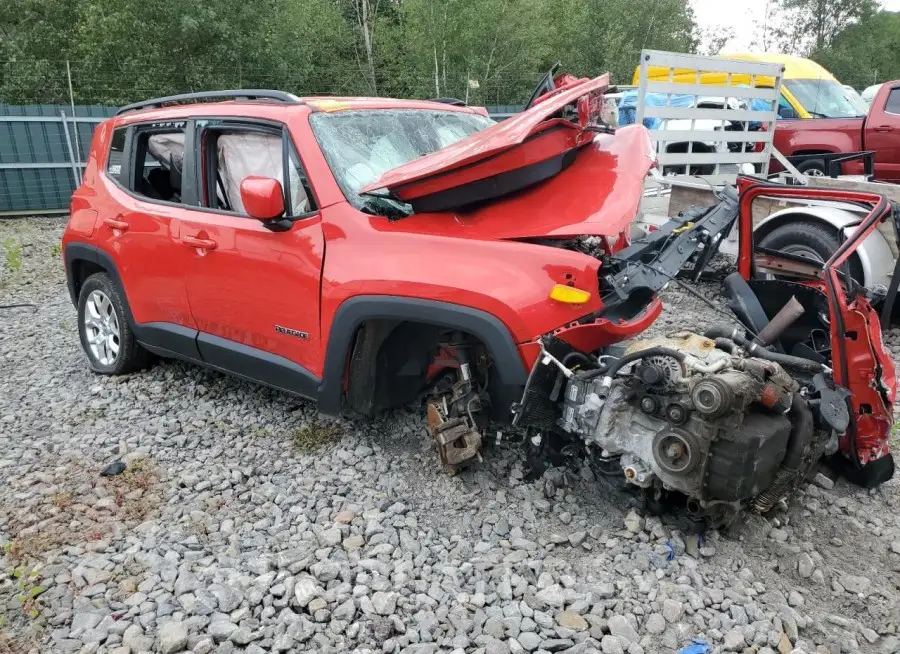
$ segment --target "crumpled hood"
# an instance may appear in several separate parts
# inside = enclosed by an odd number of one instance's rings
[[[460,210],[418,213],[390,223],[384,222],[377,228],[385,230],[422,233],[461,238],[486,239],[560,238],[582,235],[614,236],[620,234],[635,218],[643,190],[643,181],[653,164],[651,157],[653,150],[646,128],[640,125],[632,125],[617,129],[616,134],[598,134],[577,151],[574,161],[555,175],[516,193],[490,201],[470,211]]]
[[[363,187],[359,192],[366,193],[386,189],[395,197],[414,204],[417,198],[434,195],[477,182],[493,179],[499,175],[545,162],[591,142],[592,133],[570,121],[551,117],[566,106],[577,102],[583,96],[609,88],[609,78],[607,74],[574,86],[549,97],[530,109],[434,152],[387,171],[377,180]]]

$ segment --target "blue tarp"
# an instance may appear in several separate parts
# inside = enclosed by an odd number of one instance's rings
[[[686,94],[673,94],[669,95],[660,93],[646,93],[645,98],[645,106],[663,107],[667,105],[667,97],[669,102],[668,106],[678,108],[689,108],[694,106],[698,96]],[[619,126],[633,124],[636,119],[637,98],[638,94],[637,89],[624,92],[618,103],[619,117]],[[771,111],[770,101],[754,98],[750,102],[750,109],[757,111]],[[662,119],[658,118],[644,118],[643,125],[649,129],[659,129]],[[760,123],[754,121],[749,124],[751,130],[760,128]]]
[[[694,106],[697,96],[682,94],[672,94],[646,93],[645,98],[645,106],[666,106],[668,98],[670,107],[687,108]],[[635,123],[638,94],[637,90],[629,90],[624,93],[620,99],[618,106],[619,112],[619,126]],[[658,129],[661,122],[660,118],[644,118],[643,125],[649,129]]]

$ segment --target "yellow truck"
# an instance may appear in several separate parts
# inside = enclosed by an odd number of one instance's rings
[[[866,115],[868,109],[857,93],[849,93],[832,74],[820,65],[806,58],[776,53],[738,53],[718,55],[721,58],[756,62],[782,64],[784,68],[783,80],[777,115],[782,118],[846,118]],[[748,74],[731,74],[729,79],[727,74],[719,72],[708,72],[689,69],[675,69],[653,66],[648,71],[649,80],[707,84],[720,86],[731,85],[741,85],[759,87],[774,87],[774,78],[759,76],[752,79]],[[639,84],[640,70],[638,65],[634,74],[633,84]]]

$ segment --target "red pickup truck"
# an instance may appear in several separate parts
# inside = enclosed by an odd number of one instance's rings
[[[817,108],[810,112],[816,117],[809,119],[798,119],[791,108],[780,104],[778,110],[779,115],[774,138],[774,146],[786,156],[875,151],[874,175],[877,180],[900,181],[900,80],[882,84],[866,115],[853,116],[855,103],[848,102],[849,98],[837,99],[831,104],[827,98],[813,98],[809,105]],[[801,172],[811,175],[825,175],[827,168],[825,158],[807,157],[798,166]],[[862,164],[848,163],[844,165],[844,174],[862,173]]]

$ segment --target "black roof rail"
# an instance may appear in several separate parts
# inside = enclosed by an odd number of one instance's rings
[[[187,93],[157,98],[131,104],[121,107],[115,114],[119,115],[131,111],[150,108],[157,108],[165,105],[188,104],[206,100],[223,101],[233,99],[260,100],[266,100],[294,104],[302,103],[297,97],[284,91],[252,89],[238,89],[234,90],[211,91]]]
[[[441,97],[439,98],[432,98],[431,101],[446,104],[453,106],[467,106],[465,102],[459,99],[447,97]]]

